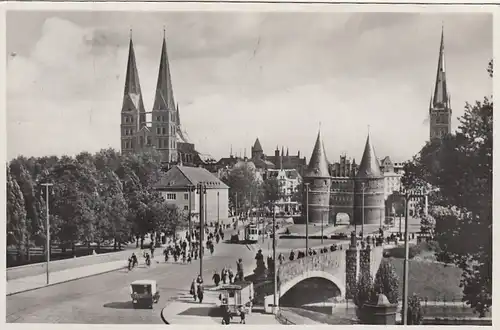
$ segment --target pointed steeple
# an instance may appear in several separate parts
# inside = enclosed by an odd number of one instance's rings
[[[259,140],[259,138],[257,138],[254,144],[253,148],[253,152],[262,152],[263,150],[261,144]]]
[[[358,172],[356,178],[378,178],[383,176],[380,170],[380,165],[377,157],[376,156],[375,151],[371,143],[370,138],[370,134],[368,134],[363,155],[359,167]]]
[[[136,61],[132,37],[130,37],[129,48],[129,53],[128,57],[126,74],[124,92],[124,96],[122,106],[122,111],[128,111],[132,110],[132,109],[141,113],[140,117],[141,129],[143,123],[145,126],[145,109],[143,101],[141,88],[140,84],[138,71]]]
[[[436,80],[432,104],[434,108],[445,108],[449,106],[449,102],[446,79],[445,61],[444,48],[444,27],[442,30],[440,47],[437,71]]]
[[[164,34],[162,47],[158,77],[155,98],[153,108],[152,110],[176,110],[175,104],[172,84],[171,79],[171,75],[167,51],[166,41],[165,34],[165,29]]]
[[[324,147],[321,137],[321,133],[322,132],[318,131],[317,139],[313,150],[307,170],[306,175],[308,177],[319,177],[323,178],[329,177],[328,164]]]
[[[289,157],[289,149],[287,146],[286,157]]]

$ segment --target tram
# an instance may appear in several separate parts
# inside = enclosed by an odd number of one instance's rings
[[[245,241],[249,242],[250,243],[256,243],[258,240],[259,235],[258,234],[258,229],[256,224],[250,224],[245,227]]]

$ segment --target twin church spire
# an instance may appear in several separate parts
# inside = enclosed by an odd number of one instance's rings
[[[165,33],[164,33],[161,52],[159,70],[154,102],[152,111],[173,110],[177,112],[176,120],[176,124],[180,126],[179,115],[178,116],[179,109],[178,104],[175,103],[170,68],[167,50]],[[133,108],[140,113],[140,128],[146,125],[145,110],[136,60],[132,34],[130,36],[129,51],[126,74],[122,111],[130,110],[130,102],[132,102]]]

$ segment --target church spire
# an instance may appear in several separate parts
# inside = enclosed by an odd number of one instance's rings
[[[174,110],[176,109],[174,100],[172,83],[166,44],[165,29],[164,34],[162,47],[158,77],[155,98],[153,107],[153,111],[156,110]]]
[[[370,140],[370,134],[368,134],[363,155],[358,169],[357,178],[378,178],[382,176],[380,169],[380,165],[377,157],[376,156],[375,151],[372,144]]]
[[[143,102],[142,93],[140,84],[138,71],[136,61],[134,47],[132,37],[132,30],[130,31],[129,53],[128,57],[125,81],[123,104],[122,105],[122,111],[128,111],[132,110],[140,112],[140,128],[146,124],[145,112],[145,108]]]
[[[442,28],[440,47],[439,54],[437,71],[436,80],[433,98],[432,105],[435,108],[445,108],[449,107],[449,100],[447,88],[446,75],[445,65],[444,44],[444,28]]]
[[[306,177],[329,177],[328,164],[324,147],[321,137],[321,131],[318,131],[317,139],[312,153],[308,167]]]

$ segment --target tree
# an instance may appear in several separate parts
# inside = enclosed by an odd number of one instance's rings
[[[384,294],[388,299],[390,303],[394,304],[398,302],[399,294],[399,280],[397,275],[393,266],[389,261],[383,260],[377,272],[375,277],[373,294],[376,295],[380,293]]]
[[[8,166],[7,169],[7,239],[7,245],[16,245],[20,254],[21,260],[24,259],[27,242],[26,213],[23,196],[20,188],[16,181],[13,179]]]
[[[236,209],[240,209],[242,207],[250,207],[250,197],[253,201],[258,200],[258,196],[260,191],[260,183],[257,178],[255,167],[250,163],[245,162],[243,163],[239,163],[234,166],[222,180],[225,183],[229,186],[229,198],[231,203]]]
[[[368,272],[361,272],[355,286],[355,291],[353,299],[355,304],[358,308],[362,308],[366,303],[370,302],[373,296],[373,282],[371,274]]]
[[[492,181],[493,125],[493,103],[490,98],[484,98],[483,102],[477,101],[473,104],[466,103],[464,115],[460,118],[460,125],[457,132],[429,142],[412,161],[405,165],[405,174],[402,181],[407,189],[426,187],[433,189],[428,199],[431,205],[441,206],[441,208],[431,208],[430,215],[436,220],[435,235],[441,249],[437,256],[439,260],[456,264],[463,270],[461,286],[463,287],[464,299],[483,317],[491,305],[492,280]],[[493,76],[493,62],[491,61],[488,68],[489,75]]]
[[[279,181],[276,177],[272,177],[270,178],[269,178],[263,183],[262,188],[263,193],[262,194],[262,200],[264,204],[271,204],[276,202],[280,200],[284,197],[284,195],[282,191],[281,185]]]
[[[423,314],[421,306],[420,299],[416,294],[413,294],[408,300],[408,308],[407,321],[407,325],[420,325],[422,322],[423,318]]]

